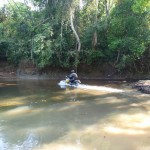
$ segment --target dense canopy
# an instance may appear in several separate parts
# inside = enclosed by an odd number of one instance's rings
[[[9,62],[17,65],[22,60],[34,60],[38,67],[42,68],[48,65],[58,67],[66,68],[83,64],[94,65],[99,65],[107,63],[111,64],[116,70],[120,71],[126,68],[134,69],[137,71],[150,71],[150,1],[148,0],[24,0],[24,3],[16,2],[13,0],[6,5],[0,8],[0,59],[5,59]],[[28,3],[32,3],[32,7],[28,7]]]

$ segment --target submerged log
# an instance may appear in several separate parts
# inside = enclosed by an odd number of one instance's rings
[[[144,93],[150,94],[150,80],[141,80],[137,82],[134,86],[134,88],[135,88]]]

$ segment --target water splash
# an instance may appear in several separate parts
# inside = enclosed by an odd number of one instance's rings
[[[8,150],[8,146],[9,147],[7,142],[4,140],[4,137],[1,133],[0,136],[0,150]]]
[[[22,144],[10,144],[6,141],[4,136],[0,134],[0,150],[32,150],[37,147],[39,142],[38,138],[34,135],[33,134],[29,134],[25,140],[25,141],[22,142]]]
[[[29,134],[29,135],[26,139],[22,144],[23,145],[19,146],[20,150],[31,150],[36,147],[37,147],[38,143],[38,140],[36,136],[32,134]]]
[[[86,89],[95,90],[109,92],[114,92],[118,93],[123,92],[123,90],[110,87],[100,86],[96,86],[90,85],[80,84],[76,86],[77,85],[72,86],[74,85],[70,85],[65,82],[65,80],[63,80],[59,82],[58,85],[62,88],[66,88],[67,86],[80,88],[81,89]]]
[[[97,86],[87,85],[81,84],[77,87],[83,89],[97,90],[100,91],[112,92],[115,92],[120,93],[118,92],[123,92],[123,90],[122,89],[118,89],[110,87],[101,86]]]

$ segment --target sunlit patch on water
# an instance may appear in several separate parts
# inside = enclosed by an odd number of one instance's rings
[[[144,129],[149,129],[150,127],[150,122],[149,113],[147,114],[138,113],[136,114],[124,114],[116,116],[111,118],[112,124],[109,125],[104,128],[105,131],[109,133],[117,134],[121,134],[136,135],[146,134],[148,132]],[[116,124],[117,122],[117,126]]]
[[[42,150],[40,149],[45,150],[86,150],[80,147],[77,147],[77,145],[65,144],[48,144],[46,145],[45,145],[42,147],[36,150]]]
[[[16,86],[18,84],[6,83],[0,83],[0,87],[11,86]]]
[[[17,106],[25,104],[24,103],[22,99],[24,98],[18,97],[12,98],[8,97],[7,99],[7,97],[3,98],[4,97],[0,98],[0,107],[4,107],[13,106]]]
[[[141,130],[132,129],[128,129],[120,128],[111,126],[109,127],[105,127],[105,131],[110,133],[117,134],[123,134],[134,135],[145,134],[145,131]]]
[[[7,112],[6,114],[9,115],[17,115],[18,114],[30,112],[30,107],[28,106],[21,106],[23,107],[18,107],[8,111]]]

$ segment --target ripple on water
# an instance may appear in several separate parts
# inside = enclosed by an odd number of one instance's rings
[[[8,144],[6,140],[5,139],[4,135],[0,135],[0,150],[33,150],[33,148],[36,148],[38,146],[39,142],[38,138],[34,135],[33,134],[29,134],[26,139],[21,143],[23,144]]]

